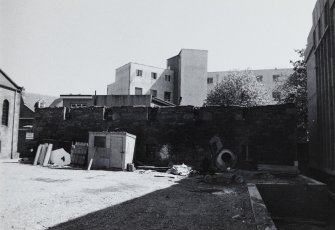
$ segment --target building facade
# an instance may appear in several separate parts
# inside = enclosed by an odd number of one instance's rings
[[[167,68],[172,69],[175,73],[174,96],[173,103],[177,105],[187,105],[202,106],[206,98],[207,94],[207,87],[206,83],[207,75],[207,67],[208,51],[204,50],[186,49],[182,49],[178,55],[168,59],[167,62]]]
[[[116,69],[115,82],[107,86],[107,95],[151,95],[156,98],[162,100],[178,105],[189,105],[202,106],[207,94],[206,86],[207,72],[207,51],[203,50],[182,49],[179,54],[167,60],[167,68],[165,69],[134,63],[129,63]]]
[[[307,65],[308,105],[308,115],[310,140],[309,147],[310,163],[311,167],[323,173],[335,176],[335,68],[335,5],[334,0],[318,0],[313,12],[313,25],[308,38],[308,42],[305,55]],[[333,191],[335,191],[335,182],[329,183]]]
[[[184,105],[203,106],[208,93],[220,82],[222,81],[229,71],[212,72],[208,72],[207,68],[208,60],[208,50],[183,49],[175,56],[167,59],[167,68],[163,69],[135,63],[129,63],[116,69],[115,82],[107,86],[107,95],[137,95],[141,94],[150,95],[165,101],[171,102],[176,105]],[[252,70],[255,76],[259,82],[263,83],[270,93],[269,97],[273,97],[273,103],[280,99],[280,93],[275,90],[277,86],[281,84],[293,73],[293,69],[266,69],[262,70]]]
[[[157,107],[170,106],[174,106],[174,104],[168,102],[157,98],[150,95],[84,95],[76,94],[78,95],[71,94],[66,95],[62,95],[51,103],[50,107],[60,107],[77,108],[81,108],[93,106],[119,107],[122,106],[138,106]]]
[[[116,69],[115,82],[107,86],[107,95],[151,95],[159,99],[164,100],[171,103],[174,96],[173,87],[174,89],[174,73],[172,70],[155,67],[131,62],[123,66]]]
[[[289,68],[285,68],[279,69],[274,69],[251,70],[258,82],[262,83],[269,93],[271,98],[272,98],[274,102],[278,101],[281,97],[280,92],[277,91],[276,88],[284,83],[291,74],[293,74],[293,69]],[[214,89],[216,85],[223,81],[225,77],[231,71],[222,71],[218,72],[208,72],[207,83],[207,95],[213,89]]]
[[[17,158],[18,156],[17,148],[18,142],[18,132],[19,122],[20,106],[22,87],[20,87],[13,81],[0,69],[0,116],[1,120],[0,133],[0,158]]]
[[[18,141],[18,151],[21,157],[29,157],[31,153],[30,150],[34,146],[35,142],[34,141],[33,128],[35,112],[35,108],[42,108],[49,107],[56,97],[51,96],[47,95],[43,95],[32,93],[26,92],[22,92],[21,102],[20,107],[19,132]]]

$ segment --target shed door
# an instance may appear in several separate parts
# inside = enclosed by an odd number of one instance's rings
[[[122,163],[123,159],[122,159],[124,154],[123,149],[123,137],[113,136],[111,139],[111,146],[110,163],[110,167],[115,168],[122,168]]]

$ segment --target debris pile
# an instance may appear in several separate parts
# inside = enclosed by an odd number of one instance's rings
[[[33,164],[35,166],[39,164],[45,167],[47,166],[56,167],[64,167],[70,165],[71,161],[71,159],[70,154],[66,152],[63,148],[55,150],[52,151],[53,145],[54,144],[50,144],[46,143],[44,144],[40,144],[38,147]]]

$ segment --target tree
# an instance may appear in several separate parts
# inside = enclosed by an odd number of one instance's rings
[[[277,91],[281,92],[282,97],[279,103],[293,103],[296,105],[298,120],[298,125],[297,123],[298,131],[298,140],[303,142],[307,141],[307,130],[308,120],[307,116],[308,111],[307,90],[307,70],[306,63],[304,58],[304,54],[305,50],[301,49],[302,50],[295,50],[299,56],[299,59],[295,61],[289,61],[293,66],[294,71],[282,85],[278,86]]]
[[[242,71],[234,71],[228,72],[224,79],[218,84],[215,87],[207,96],[205,103],[205,105],[215,105],[232,106],[236,106],[251,107],[252,106],[268,104],[271,100],[268,92],[262,84],[258,82],[255,76],[252,71],[248,70]]]

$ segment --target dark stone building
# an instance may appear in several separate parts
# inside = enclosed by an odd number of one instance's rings
[[[334,0],[318,0],[313,12],[313,25],[308,38],[308,43],[305,55],[307,64],[308,88],[308,111],[310,142],[309,146],[310,160],[310,164],[313,169],[315,174],[320,176],[319,179],[324,178],[330,187],[335,191],[335,182],[333,182],[335,173],[335,26],[335,7]]]
[[[21,104],[20,109],[19,129],[18,148],[18,152],[20,153],[20,157],[24,157],[29,155],[29,150],[32,146],[31,142],[34,142],[33,128],[35,112],[35,108],[42,108],[49,107],[56,97],[45,95],[36,94],[34,93],[22,92]]]

